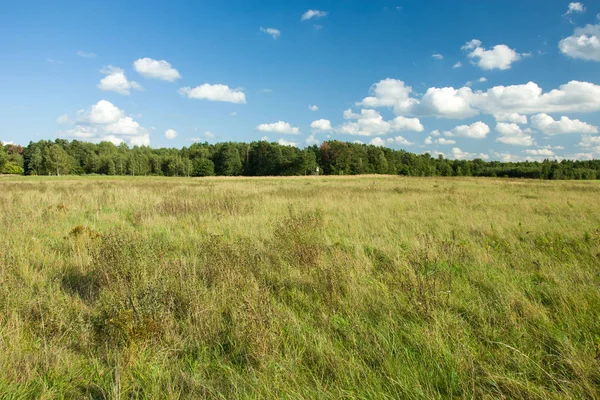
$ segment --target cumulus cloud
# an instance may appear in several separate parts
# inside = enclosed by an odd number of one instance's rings
[[[172,129],[167,129],[164,133],[164,135],[167,139],[171,140],[176,138],[178,134],[176,130]]]
[[[452,68],[455,69],[460,68],[462,67],[462,63],[460,61],[456,63],[455,63]]]
[[[574,13],[584,13],[586,10],[585,5],[579,2],[571,2],[568,7],[568,8],[567,12],[563,15],[568,15]]]
[[[317,145],[320,143],[319,140],[316,139],[314,135],[310,135],[305,141],[305,144],[309,146],[313,145]]]
[[[314,129],[322,131],[328,131],[332,130],[331,122],[329,120],[323,119],[318,119],[320,120],[313,121],[310,126],[313,130]]]
[[[371,87],[370,92],[371,96],[365,98],[358,104],[369,107],[393,107],[397,115],[407,114],[429,116],[427,115],[443,116],[449,118],[467,118],[475,115],[479,112],[470,105],[473,94],[470,88],[455,89],[450,87],[444,88],[429,88],[423,97],[419,100],[410,96],[412,92],[412,87],[408,86],[402,81],[389,78],[376,83]]]
[[[519,114],[520,113],[497,113],[493,115],[497,122],[509,122],[519,124],[527,124],[528,121],[527,116]]]
[[[478,158],[485,159],[489,159],[489,155],[482,153],[476,154],[478,153],[463,152],[460,148],[456,147],[453,147],[451,153],[451,158],[459,160],[471,159]]]
[[[343,112],[343,118],[346,119],[356,119],[360,118],[360,114],[357,114],[352,111],[352,109],[348,109]]]
[[[384,147],[386,143],[384,142],[386,141],[379,137],[376,137],[370,140],[369,145],[372,145],[380,147]]]
[[[101,69],[100,72],[106,75],[97,86],[100,89],[106,91],[113,91],[123,95],[129,95],[131,90],[143,90],[143,87],[137,82],[128,80],[123,69],[109,65]]]
[[[372,136],[385,135],[389,133],[403,131],[412,131],[421,132],[425,129],[418,118],[408,118],[399,116],[389,121],[385,121],[381,115],[377,111],[370,109],[362,109],[360,114],[355,114],[351,112],[345,112],[346,119],[356,119],[356,122],[346,122],[338,129],[339,133],[352,135],[365,136]]]
[[[395,136],[397,137],[385,139],[388,144],[394,144],[406,146],[411,146],[415,144],[414,142],[411,142],[401,136]]]
[[[319,18],[324,17],[328,15],[328,12],[317,10],[308,10],[302,15],[301,20],[304,21],[309,20],[313,18]]]
[[[287,146],[298,147],[298,144],[294,142],[288,141],[284,139],[280,138],[277,143],[283,146]]]
[[[448,137],[461,137],[477,139],[482,139],[486,137],[490,132],[490,127],[483,122],[479,121],[469,125],[460,125],[449,131],[444,132],[444,135]]]
[[[318,111],[319,109],[320,108],[316,105],[309,105],[308,109],[311,111]]]
[[[178,93],[183,96],[193,99],[200,99],[212,101],[227,102],[238,104],[246,104],[246,94],[240,89],[233,89],[226,85],[220,84],[210,85],[212,84],[205,83],[205,84],[192,88],[188,87],[184,87],[178,90]]]
[[[164,80],[172,82],[182,77],[176,69],[172,67],[170,63],[164,60],[157,60],[150,58],[142,58],[135,61],[133,64],[134,69],[143,77]]]
[[[525,153],[529,155],[536,156],[554,156],[555,154],[552,150],[545,148],[541,148],[543,149],[529,149],[522,151]]]
[[[447,139],[442,137],[437,139],[433,139],[430,135],[425,139],[424,144],[427,145],[435,144],[444,145],[452,145],[456,144],[456,141],[451,139]]]
[[[486,114],[504,114],[517,113],[525,115],[539,113],[568,112],[591,112],[600,111],[600,86],[589,82],[571,81],[557,88],[545,93],[536,83],[530,82],[526,84],[506,86],[496,86],[484,91],[473,91],[467,87],[456,89],[451,87],[443,88],[429,88],[420,99],[412,96],[412,88],[402,81],[388,78],[372,85],[370,95],[357,104],[369,107],[392,107],[397,115],[430,116],[461,119],[471,117],[481,113]]]
[[[575,133],[581,133],[585,134],[598,133],[598,128],[590,124],[581,121],[577,119],[573,120],[563,115],[560,120],[556,121],[550,115],[543,113],[531,116],[531,123],[532,127],[547,135],[551,135]]]
[[[484,49],[480,40],[474,39],[465,44],[461,49],[468,52],[468,57],[471,58],[473,63],[482,69],[487,70],[491,70],[495,69],[506,70],[511,68],[512,63],[520,60],[523,55],[518,53],[513,49],[503,44],[497,45],[490,49]]]
[[[261,27],[260,30],[261,32],[266,33],[270,35],[275,39],[277,39],[279,38],[281,34],[280,30],[273,28],[265,28]]]
[[[433,58],[437,60],[442,60],[444,59],[443,55],[435,53],[432,55],[432,59]]]
[[[96,56],[96,54],[91,52],[85,52],[81,50],[79,50],[76,54],[81,57],[86,58],[95,58]]]
[[[212,132],[208,131],[205,131],[203,135],[206,138],[211,139],[215,138],[215,136]]]
[[[441,145],[451,145],[456,144],[456,141],[455,141],[451,139],[440,138],[434,141],[434,142]]]
[[[567,55],[568,57],[590,61],[600,61],[600,24],[595,25],[587,25],[582,28],[577,28],[572,36],[562,39],[559,43],[559,48],[563,54]]]
[[[293,127],[288,123],[283,121],[278,121],[278,122],[266,124],[261,124],[256,127],[256,130],[262,132],[272,132],[284,134],[289,134],[296,135],[300,134],[299,128]]]
[[[506,144],[511,145],[526,146],[530,146],[535,144],[533,137],[525,132],[515,123],[498,122],[496,126],[496,131],[501,134],[496,140],[497,142]]]
[[[101,100],[86,110],[80,110],[72,120],[74,127],[70,129],[62,131],[60,136],[81,140],[93,142],[109,141],[115,144],[126,142],[131,145],[146,146],[150,144],[150,134],[134,120],[113,104],[105,100]],[[67,120],[71,120],[67,116]]]
[[[475,83],[482,83],[487,82],[487,78],[483,77],[480,78],[475,81],[476,82],[471,81],[467,81],[465,84],[466,87],[470,87]]]
[[[583,135],[581,141],[578,145],[585,148],[597,147],[595,146],[600,146],[600,136],[597,136]]]
[[[63,114],[56,118],[56,123],[61,124],[66,124],[70,123],[70,120],[68,115],[67,114]]]

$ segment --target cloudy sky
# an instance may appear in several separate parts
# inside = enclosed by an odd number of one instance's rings
[[[269,140],[301,147],[330,139],[363,142],[416,152],[443,153],[446,157],[506,160],[600,157],[600,1],[570,2],[552,0],[454,1],[365,1],[275,1],[271,0],[203,1],[5,1],[0,14],[0,141],[26,144],[31,140],[63,138],[139,145],[184,147],[196,142]]]

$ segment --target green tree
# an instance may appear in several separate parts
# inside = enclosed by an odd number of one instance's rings
[[[70,160],[68,155],[65,151],[59,144],[54,144],[45,148],[43,154],[43,163],[45,168],[49,174],[54,174],[58,176],[68,174],[70,171]]]
[[[3,171],[4,168],[8,160],[8,154],[6,153],[4,145],[0,142],[0,172]]]
[[[220,150],[215,156],[214,165],[215,163],[215,171],[217,175],[230,176],[234,176],[241,175],[243,167],[240,155],[237,149],[233,143],[225,143]]]
[[[38,175],[40,175],[41,171],[43,167],[43,157],[41,149],[39,147],[35,147],[31,153],[30,155],[29,162],[29,166],[28,166],[30,175],[31,174]]]
[[[215,176],[214,167],[214,163],[207,158],[198,158],[193,161],[192,175],[200,177],[211,176]]]

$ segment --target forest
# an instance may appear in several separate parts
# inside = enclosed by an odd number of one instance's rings
[[[74,140],[57,139],[53,141],[30,142],[26,147],[14,144],[0,145],[0,174],[46,175],[95,175],[170,176],[274,176],[382,174],[412,176],[475,176],[565,180],[569,179],[584,180],[600,179],[600,160],[583,161],[555,160],[512,162],[486,161],[481,159],[465,160],[450,160],[442,156],[434,157],[427,153],[419,154],[377,146],[336,141],[325,141],[320,146],[314,145],[303,149],[262,141],[248,143],[230,142],[212,144],[208,143],[196,143],[181,149],[169,148],[129,147],[125,144],[116,145],[110,142],[93,143]]]

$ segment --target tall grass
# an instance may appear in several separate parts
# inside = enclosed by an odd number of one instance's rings
[[[600,184],[593,182],[557,182],[364,176],[360,177],[162,179],[158,178],[0,178],[0,398],[405,398],[424,399],[447,398],[600,398]]]

